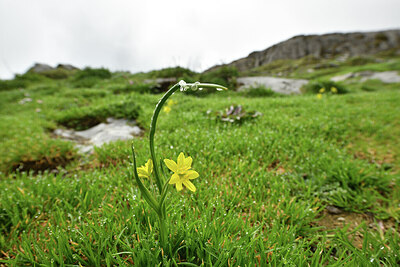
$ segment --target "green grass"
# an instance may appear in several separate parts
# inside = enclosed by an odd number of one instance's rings
[[[0,210],[0,262],[10,266],[32,265],[41,266],[109,266],[115,265],[162,266],[249,266],[260,265],[317,266],[321,265],[340,266],[397,266],[400,262],[400,238],[399,233],[400,211],[400,150],[398,143],[400,136],[400,94],[397,85],[380,91],[380,84],[372,84],[376,90],[365,91],[355,81],[347,95],[325,95],[320,100],[314,95],[280,97],[265,89],[250,95],[232,92],[221,92],[201,98],[180,93],[172,96],[177,102],[169,113],[161,113],[155,138],[157,155],[161,158],[175,159],[181,151],[193,158],[193,167],[201,176],[194,181],[197,192],[171,190],[168,199],[170,254],[160,249],[157,217],[143,200],[132,176],[130,141],[119,141],[95,149],[93,156],[78,155],[70,143],[50,137],[52,130],[60,126],[60,118],[82,118],[86,114],[100,114],[113,103],[120,103],[122,108],[115,111],[123,117],[133,113],[146,132],[145,136],[133,139],[140,166],[150,157],[147,136],[153,110],[160,96],[127,91],[116,95],[113,88],[125,88],[131,79],[139,83],[143,77],[116,73],[110,78],[99,81],[91,88],[73,88],[70,79],[42,82],[30,82],[25,90],[9,89],[0,92],[1,179]],[[263,116],[238,124],[227,123],[209,117],[214,112],[233,105],[241,105],[247,110],[262,112]],[[65,162],[56,170],[26,172],[11,167],[27,160],[34,162],[48,160],[52,162],[65,157]],[[325,212],[325,205],[334,205],[342,209],[345,222],[338,226],[336,217]],[[360,217],[369,215],[370,221],[364,219],[356,226],[349,216]],[[25,97],[31,97],[33,102],[19,103]],[[331,221],[327,226],[321,220]]]

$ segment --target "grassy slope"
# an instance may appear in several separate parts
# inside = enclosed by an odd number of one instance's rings
[[[170,113],[161,115],[156,136],[157,152],[160,157],[175,159],[181,150],[194,158],[193,168],[201,174],[194,182],[198,189],[196,193],[171,191],[169,198],[172,257],[168,257],[157,245],[157,218],[142,200],[130,174],[130,142],[116,142],[97,149],[94,156],[87,158],[78,157],[68,142],[51,139],[47,129],[55,128],[57,116],[72,107],[94,106],[104,102],[135,100],[142,105],[138,120],[145,127],[149,125],[152,111],[160,95],[135,94],[112,95],[109,88],[123,86],[126,80],[110,79],[90,89],[69,88],[67,83],[54,83],[54,90],[36,84],[25,91],[15,90],[0,92],[2,145],[0,156],[6,166],[22,157],[33,158],[43,155],[56,158],[62,154],[77,159],[57,174],[47,172],[40,175],[21,173],[4,174],[0,184],[3,192],[0,196],[0,258],[12,265],[40,263],[46,265],[81,264],[87,266],[135,263],[140,266],[155,265],[162,262],[166,265],[187,261],[199,265],[219,265],[290,264],[294,266],[326,264],[339,265],[349,263],[365,265],[379,262],[394,266],[399,263],[400,182],[397,175],[400,167],[400,150],[397,144],[400,136],[400,95],[397,87],[375,92],[325,96],[319,100],[314,95],[271,98],[243,98],[231,92],[200,98],[175,94],[174,99],[178,101]],[[331,218],[323,210],[327,204],[337,206],[348,212],[373,215],[375,220],[372,226],[364,222],[358,228],[350,227],[351,222],[345,221],[342,226],[328,229],[319,226],[320,217]],[[240,125],[223,123],[209,118],[206,110],[221,110],[233,103],[242,105],[248,110],[262,111],[263,116]],[[147,138],[134,139],[140,165],[149,157]],[[23,105],[17,103],[27,91],[34,101]],[[357,243],[356,237],[362,235],[362,241]]]

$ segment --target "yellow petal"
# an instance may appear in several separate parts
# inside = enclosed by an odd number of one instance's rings
[[[178,157],[177,162],[178,168],[182,168],[185,164],[185,157],[183,153],[184,152],[181,152]]]
[[[178,182],[177,181],[176,186],[177,191],[181,191],[183,187],[182,186],[182,182]]]
[[[174,184],[178,182],[179,182],[179,175],[176,173],[174,173],[171,178],[169,182],[169,184]]]
[[[147,170],[149,175],[152,173],[153,169],[153,163],[151,159],[149,159],[146,164]]]
[[[185,157],[184,162],[185,168],[190,169],[192,164],[192,160],[193,161],[191,157],[190,156],[186,158]]]
[[[193,170],[190,170],[185,173],[185,178],[188,179],[194,179],[198,177],[199,177],[199,176],[198,172],[197,172]]]
[[[177,172],[178,167],[175,161],[168,159],[164,159],[164,162],[169,169],[174,172]]]
[[[138,176],[142,178],[148,178],[149,176],[147,172],[144,168],[145,167],[139,167],[138,169],[137,167]]]
[[[183,183],[185,186],[186,187],[190,190],[194,192],[196,191],[196,187],[188,180],[184,180],[186,181],[183,181]]]

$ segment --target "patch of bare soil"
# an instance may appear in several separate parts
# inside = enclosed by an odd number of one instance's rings
[[[32,171],[35,173],[46,170],[55,171],[60,167],[64,167],[71,161],[75,159],[74,155],[71,151],[70,155],[68,152],[66,155],[54,157],[44,157],[40,159],[36,160],[28,160],[22,161],[17,163],[12,166],[12,171]]]
[[[359,231],[353,231],[358,227],[363,223],[364,223],[372,230],[378,231],[383,233],[389,229],[396,229],[396,224],[393,219],[385,220],[379,220],[375,218],[372,214],[366,213],[363,214],[359,213],[348,212],[342,211],[338,208],[332,206],[328,206],[322,213],[320,219],[315,223],[321,227],[328,232],[340,228],[348,227],[348,232],[354,234],[349,234],[349,237],[352,242],[354,246],[361,249],[363,242],[363,234]],[[397,229],[398,232],[400,229]]]

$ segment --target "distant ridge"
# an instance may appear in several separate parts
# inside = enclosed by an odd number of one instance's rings
[[[272,46],[262,51],[251,52],[247,57],[236,60],[228,64],[217,65],[205,71],[214,70],[223,66],[234,66],[240,71],[246,71],[264,65],[268,64],[276,60],[283,59],[298,59],[307,56],[312,56],[316,58],[330,58],[338,56],[350,57],[375,54],[386,50],[395,49],[400,50],[400,29],[371,32],[337,33],[333,33],[321,35],[302,35],[296,36]]]

